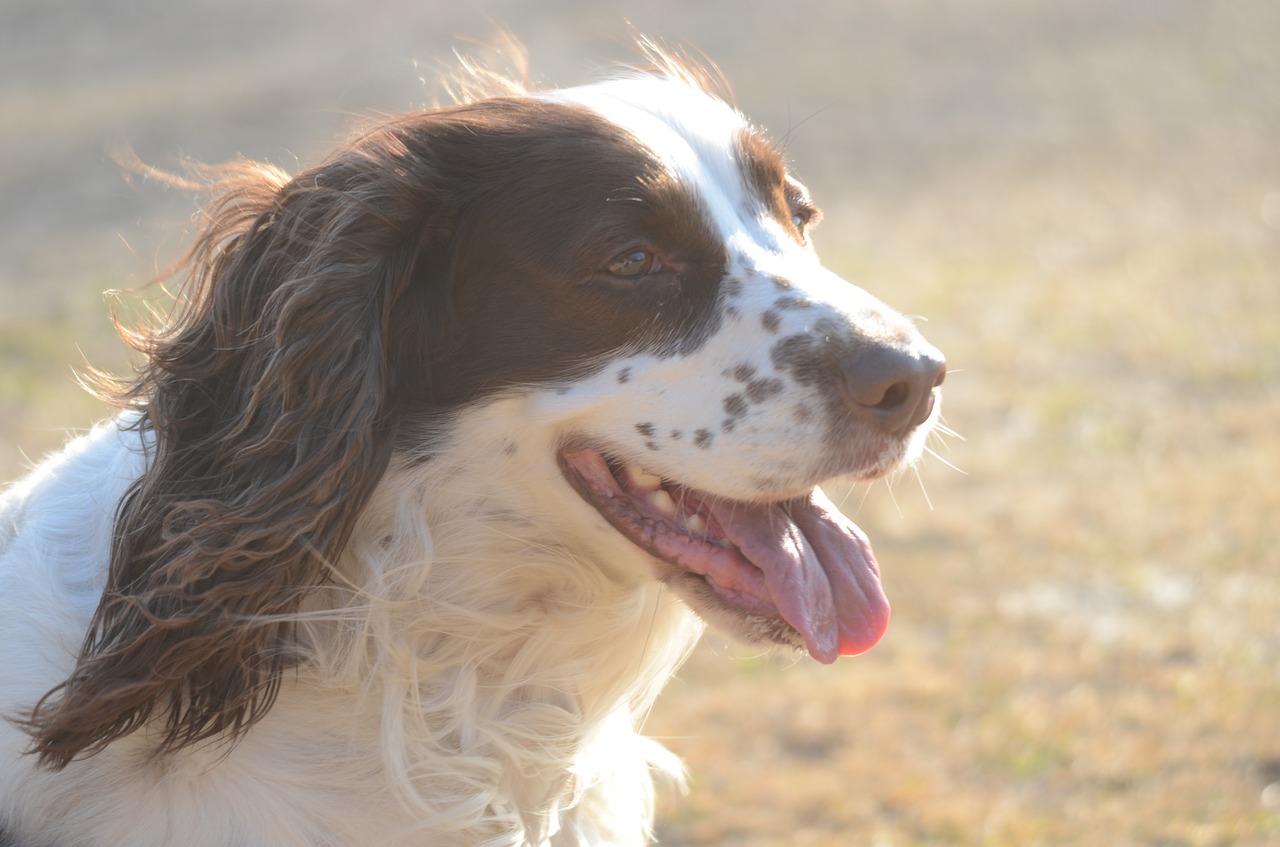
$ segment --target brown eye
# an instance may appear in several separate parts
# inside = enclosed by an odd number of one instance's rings
[[[813,204],[806,189],[798,182],[788,176],[784,190],[791,215],[791,223],[802,238],[807,239],[808,232],[818,225],[821,219],[821,212]]]
[[[656,272],[662,269],[661,263],[652,252],[638,248],[614,258],[606,268],[607,272],[613,276],[628,279],[639,278]]]

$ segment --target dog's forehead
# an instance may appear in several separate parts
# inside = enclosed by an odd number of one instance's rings
[[[677,182],[698,195],[706,210],[723,225],[742,216],[744,210],[760,208],[757,179],[752,176],[763,171],[776,172],[779,183],[786,174],[779,155],[756,132],[744,116],[729,104],[684,82],[659,77],[639,76],[612,80],[550,93],[549,98],[583,106],[627,131],[652,153]],[[767,166],[760,168],[762,157]]]

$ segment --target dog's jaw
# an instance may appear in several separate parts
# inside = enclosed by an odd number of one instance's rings
[[[747,641],[767,640],[804,648],[817,660],[829,664],[839,656],[863,653],[878,642],[887,628],[890,608],[880,585],[878,568],[865,535],[815,489],[800,497],[765,503],[729,500],[652,475],[635,466],[619,466],[594,449],[579,447],[559,451],[559,466],[571,486],[623,537],[652,556],[655,575],[674,589],[703,617]]]

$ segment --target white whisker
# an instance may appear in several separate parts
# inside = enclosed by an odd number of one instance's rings
[[[967,441],[961,434],[940,422],[936,422],[934,426],[934,432],[940,435],[951,437],[961,441]]]
[[[923,450],[935,459],[951,469],[963,475],[968,476],[968,473],[951,462],[940,456],[936,451],[926,445]]]
[[[865,505],[870,494],[871,488],[870,486],[865,486],[863,492],[863,494],[858,504],[857,509],[851,517],[856,518]],[[852,489],[850,489],[850,493],[852,493]]]
[[[934,511],[934,507],[928,493],[920,471],[918,465],[913,465],[912,470],[920,487],[921,492],[930,511]]]
[[[905,515],[900,505],[897,500],[894,492],[891,478],[886,478],[885,483],[891,500],[900,518],[905,518]]]

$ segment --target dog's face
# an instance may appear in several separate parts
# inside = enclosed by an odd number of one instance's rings
[[[532,130],[520,142],[523,177],[510,179],[510,193],[471,215],[457,242],[453,281],[459,340],[431,368],[439,400],[461,405],[491,392],[528,391],[544,397],[539,417],[556,431],[556,457],[564,479],[590,508],[575,510],[612,560],[637,558],[708,620],[738,637],[802,646],[822,662],[870,648],[887,626],[888,608],[867,539],[814,486],[837,475],[871,480],[915,459],[936,415],[944,361],[905,318],[821,266],[810,239],[820,215],[805,187],[787,172],[779,153],[726,104],[682,82],[638,77],[558,92],[536,103],[555,118],[556,133]]]

